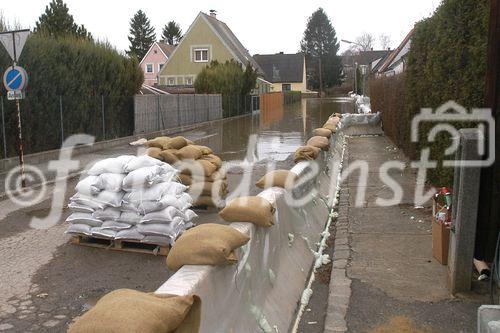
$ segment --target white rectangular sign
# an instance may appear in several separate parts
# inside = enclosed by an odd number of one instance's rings
[[[22,91],[18,90],[7,91],[7,96],[8,100],[17,100],[24,99],[24,93]]]
[[[7,51],[13,61],[18,62],[20,56],[31,30],[27,29],[23,30],[12,31],[0,33],[0,41]]]

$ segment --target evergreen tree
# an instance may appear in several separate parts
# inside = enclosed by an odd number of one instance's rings
[[[61,37],[71,35],[80,38],[84,38],[92,40],[92,35],[87,31],[83,25],[77,25],[74,21],[73,16],[69,14],[69,10],[66,4],[61,0],[52,0],[50,4],[46,7],[45,12],[41,15],[36,23],[35,31],[51,37]]]
[[[141,10],[139,10],[130,21],[130,34],[128,38],[130,42],[130,48],[127,52],[128,55],[137,57],[139,60],[143,58],[151,46],[156,40],[156,36],[155,31],[145,13]]]
[[[179,25],[174,21],[169,21],[164,27],[162,31],[162,35],[161,40],[165,43],[172,45],[178,45],[182,37],[182,31]]]
[[[301,44],[301,51],[306,55],[306,59],[308,71],[308,78],[311,86],[316,89],[319,88],[320,92],[325,88],[340,84],[342,79],[341,72],[342,69],[340,56],[338,56],[339,44],[337,40],[336,33],[328,17],[322,8],[317,9],[308,20],[307,25]]]

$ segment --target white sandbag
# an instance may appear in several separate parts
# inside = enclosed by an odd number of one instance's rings
[[[144,216],[138,213],[139,212],[131,211],[123,211],[120,216],[116,221],[118,222],[127,223],[133,225],[140,223],[140,222],[143,217]]]
[[[81,205],[85,205],[90,207],[95,210],[99,209],[103,209],[108,206],[117,207],[121,207],[123,197],[125,193],[123,192],[119,192],[101,191],[98,195],[94,196],[87,196],[80,193],[75,194],[74,196],[70,198],[71,201]]]
[[[141,219],[140,223],[152,224],[159,223],[169,223],[173,221],[176,216],[182,219],[186,219],[184,215],[180,210],[172,206],[170,206],[160,211],[151,212],[147,214]]]
[[[104,173],[100,175],[99,174],[97,181],[93,186],[100,190],[104,190],[112,192],[120,192],[122,189],[122,182],[126,175],[125,174],[109,173]]]
[[[92,214],[95,210],[91,207],[77,203],[72,201],[68,204],[68,208],[73,212],[91,213]]]
[[[102,209],[106,207],[106,205],[102,203],[95,200],[94,201],[94,197],[88,196],[78,193],[77,193],[70,198],[71,203],[69,204],[72,204],[80,206],[86,206],[93,210],[95,210]]]
[[[77,192],[88,196],[97,195],[101,190],[100,188],[96,187],[96,183],[97,185],[99,181],[99,176],[88,176],[78,182],[75,188]]]
[[[150,235],[144,236],[143,234],[143,237],[141,241],[143,243],[155,245],[165,246],[169,246],[173,244],[173,240],[172,237],[168,236],[154,236]]]
[[[65,233],[69,234],[73,234],[90,236],[92,235],[91,228],[91,226],[84,224],[71,224],[68,228]]]
[[[119,157],[113,158],[109,158],[99,161],[92,166],[88,171],[88,175],[93,175],[97,176],[104,173],[115,173],[119,174],[125,172],[125,167],[128,163],[130,161],[134,158],[134,156],[128,155],[124,155]]]
[[[137,227],[138,231],[146,236],[150,235],[153,236],[170,236],[174,238],[176,237],[178,233],[182,231],[184,226],[184,222],[182,218],[176,217],[168,224],[164,223],[150,224],[138,224]]]
[[[106,207],[108,208],[96,210],[92,214],[92,216],[97,219],[104,221],[109,220],[115,221],[119,218],[121,214],[121,210],[119,208],[111,207]]]
[[[145,236],[139,232],[135,226],[132,227],[128,229],[118,231],[115,237],[116,240],[129,240],[140,241],[145,238]]]
[[[185,219],[183,219],[187,222],[191,221],[199,216],[192,210],[188,209],[189,210],[185,210],[184,213]]]
[[[132,225],[131,224],[114,221],[105,221],[101,226],[102,229],[108,229],[112,230],[117,231],[128,229],[132,227]]]
[[[137,189],[130,192],[126,193],[122,200],[128,203],[137,203],[145,201],[160,201],[163,196],[168,195],[179,195],[183,193],[187,188],[186,186],[176,182],[166,182],[164,183],[156,184],[148,188]]]
[[[192,198],[186,192],[178,196],[172,195],[165,195],[158,201],[145,201],[130,203],[124,201],[121,208],[123,212],[129,210],[133,211],[138,212],[144,215],[153,212],[162,210],[170,206],[172,206],[180,210],[180,211],[184,211],[192,206]]]
[[[170,166],[166,164],[162,165],[147,167],[140,168],[130,172],[127,176],[123,179],[122,186],[125,191],[130,191],[136,189],[153,186],[152,185],[164,182],[170,182],[177,175],[177,170]]]
[[[92,235],[92,236],[102,238],[110,239],[114,239],[117,233],[116,231],[109,229],[104,229],[100,227],[95,227],[91,229]]]
[[[92,214],[88,213],[72,213],[66,220],[66,222],[73,224],[83,224],[88,225],[94,227],[98,227],[102,225],[103,221],[100,220],[93,217]]]
[[[125,166],[124,168],[124,172],[127,173],[131,172],[140,168],[146,167],[150,167],[152,166],[165,164],[165,163],[157,159],[151,157],[147,155],[142,155],[144,156],[135,157],[129,161],[128,162]]]

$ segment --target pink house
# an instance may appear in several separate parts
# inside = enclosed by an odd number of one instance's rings
[[[144,72],[144,78],[145,76],[144,84],[152,86],[158,82],[158,78],[159,74],[165,63],[175,48],[175,46],[160,42],[154,42],[140,63],[140,67]]]

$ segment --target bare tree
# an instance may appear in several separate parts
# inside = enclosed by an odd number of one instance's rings
[[[354,51],[360,52],[361,51],[368,51],[370,50],[374,47],[375,39],[372,34],[366,32],[361,35],[355,39],[355,43],[356,43],[353,47]]]
[[[381,46],[381,48],[385,50],[390,48],[392,44],[392,41],[390,36],[386,34],[380,34],[379,37],[379,42]]]

